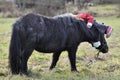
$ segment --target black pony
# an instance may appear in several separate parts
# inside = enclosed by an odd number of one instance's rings
[[[104,37],[104,34],[97,29],[98,28],[93,26],[93,27],[89,29],[86,27],[86,23],[84,21],[78,20],[73,17],[70,15],[61,15],[53,17],[46,17],[41,15],[31,14],[33,13],[23,16],[13,24],[13,28],[12,32],[10,45],[9,52],[9,59],[10,67],[12,74],[18,74],[20,73],[27,74],[27,62],[33,51],[34,50],[41,52],[48,53],[54,52],[53,53],[53,58],[52,63],[50,67],[50,69],[53,69],[55,66],[62,51],[68,51],[68,56],[70,60],[71,66],[71,70],[73,71],[77,71],[76,66],[76,52],[78,45],[82,42],[89,42],[91,45],[94,42],[100,41],[101,43],[101,44],[97,49],[102,52],[104,53],[108,52],[108,48],[107,43]]]

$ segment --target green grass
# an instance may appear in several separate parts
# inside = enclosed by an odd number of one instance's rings
[[[13,18],[0,18],[0,33],[4,33],[2,32],[6,33],[4,32],[10,32],[11,28],[10,26],[12,25],[13,21],[15,21],[15,19]]]
[[[10,26],[12,22],[13,23],[15,19],[0,19],[1,35],[0,36],[0,54],[0,79],[3,80],[3,79],[8,80],[8,79],[13,80],[35,80],[33,79],[40,80],[78,80],[102,80],[119,80],[120,78],[120,70],[119,72],[120,66],[120,52],[119,47],[120,49],[120,42],[119,44],[120,38],[119,39],[120,32],[119,34],[120,28],[119,30],[120,25],[119,24],[120,18],[110,17],[112,18],[97,18],[98,21],[102,22],[102,21],[106,23],[104,24],[108,24],[111,25],[114,29],[113,36],[112,34],[111,38],[107,39],[108,43],[109,43],[110,49],[109,53],[105,54],[101,54],[100,57],[106,59],[103,61],[98,61],[89,67],[86,67],[85,64],[90,60],[88,59],[92,58],[97,51],[93,48],[87,43],[82,43],[77,52],[77,66],[79,73],[72,73],[70,70],[69,60],[68,60],[67,56],[67,52],[63,52],[58,63],[56,67],[53,71],[50,71],[48,70],[51,62],[52,54],[39,54],[38,52],[34,52],[32,56],[30,58],[28,63],[30,76],[29,77],[25,76],[21,76],[19,75],[15,76],[11,76],[9,72],[8,63],[8,49],[10,37],[11,36],[7,33],[12,31]]]
[[[99,5],[91,7],[88,8],[88,12],[89,12],[97,13],[97,16],[103,16],[104,18],[104,16],[108,17],[109,16],[113,16],[114,14],[114,16],[119,14],[119,9],[118,5],[114,4],[110,4],[112,5]]]
[[[35,51],[34,52],[30,58],[28,62],[28,67],[29,67],[28,71],[30,75],[28,76],[24,76],[16,75],[12,76],[10,73],[8,63],[8,53],[10,37],[11,29],[12,22],[13,24],[16,19],[14,18],[0,18],[0,80],[120,80],[120,36],[119,38],[120,32],[120,23],[119,25],[120,18],[112,17],[105,18],[101,17],[102,18],[98,17],[100,18],[96,18],[97,21],[102,22],[111,26],[114,28],[114,31],[112,35],[109,39],[107,39],[109,47],[110,47],[109,52],[106,54],[100,54],[100,58],[104,59],[103,60],[99,60],[88,67],[85,66],[90,59],[94,57],[94,56],[97,52],[92,46],[87,43],[82,43],[81,46],[79,46],[77,53],[77,67],[79,72],[73,72],[73,74],[70,70],[70,66],[69,61],[67,56],[68,56],[66,51],[62,53],[55,69],[51,71],[49,71],[49,67],[51,63],[52,58],[52,54],[45,54],[39,53]]]

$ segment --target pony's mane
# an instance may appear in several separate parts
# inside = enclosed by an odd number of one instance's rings
[[[55,16],[54,17],[50,17],[38,14],[37,15],[35,14],[31,14],[33,13],[27,15],[30,17],[37,18],[41,20],[38,20],[44,23],[44,25],[51,26],[53,26],[57,28],[61,27],[65,29],[66,28],[73,27],[79,30],[80,30],[81,34],[85,34],[84,35],[89,37],[90,39],[91,37],[91,36],[93,33],[91,30],[86,27],[86,23],[85,22],[81,20],[77,20],[74,16],[73,14],[69,13],[64,14]]]
[[[75,15],[71,13],[64,13],[66,14],[62,14],[60,15],[54,16],[54,18],[63,17],[74,17]]]
[[[90,40],[92,38],[95,33],[91,30],[86,27],[87,26],[85,21],[81,20],[77,20],[74,16],[76,16],[70,13],[65,13],[67,14],[58,15],[53,17],[53,19],[60,20],[60,24],[62,22],[64,24],[69,27],[70,24],[72,26],[80,29],[82,34],[83,34],[89,38]]]
[[[75,26],[75,25],[77,21],[72,15],[73,14],[61,14],[63,15],[59,15],[52,17],[45,16],[41,15],[38,15],[40,19],[41,17],[47,25],[48,22],[49,26],[52,25],[53,27],[53,23],[55,27],[55,24],[58,28],[58,26],[62,27],[66,27]]]

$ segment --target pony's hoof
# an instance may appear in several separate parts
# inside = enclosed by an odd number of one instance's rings
[[[54,67],[50,67],[49,69],[50,71],[53,70]]]
[[[75,72],[79,73],[80,72],[76,69],[72,69],[71,72],[75,73],[73,72],[77,73]]]
[[[20,75],[25,76],[23,75],[28,76],[29,76],[29,73],[27,72],[21,72]]]

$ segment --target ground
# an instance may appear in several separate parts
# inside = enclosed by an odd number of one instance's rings
[[[99,17],[95,19],[100,22],[104,22],[107,26],[108,25],[112,26],[114,30],[113,33],[110,38],[107,39],[108,44],[109,48],[109,52],[105,54],[100,53],[100,60],[97,61],[91,65],[89,67],[85,66],[89,61],[91,58],[92,60],[94,56],[98,51],[93,48],[92,46],[87,43],[82,43],[79,47],[77,53],[77,67],[79,72],[71,72],[70,70],[70,66],[69,61],[67,56],[68,56],[67,52],[63,52],[61,56],[60,55],[60,59],[57,64],[55,69],[51,71],[49,71],[49,67],[51,63],[52,58],[52,54],[45,54],[34,51],[28,62],[28,67],[29,76],[25,76],[17,75],[12,76],[10,73],[8,61],[9,46],[11,31],[11,25],[15,22],[16,18],[0,18],[0,80],[120,80],[120,36],[119,38],[120,32],[120,18],[114,17],[116,16],[113,16],[109,17]]]

